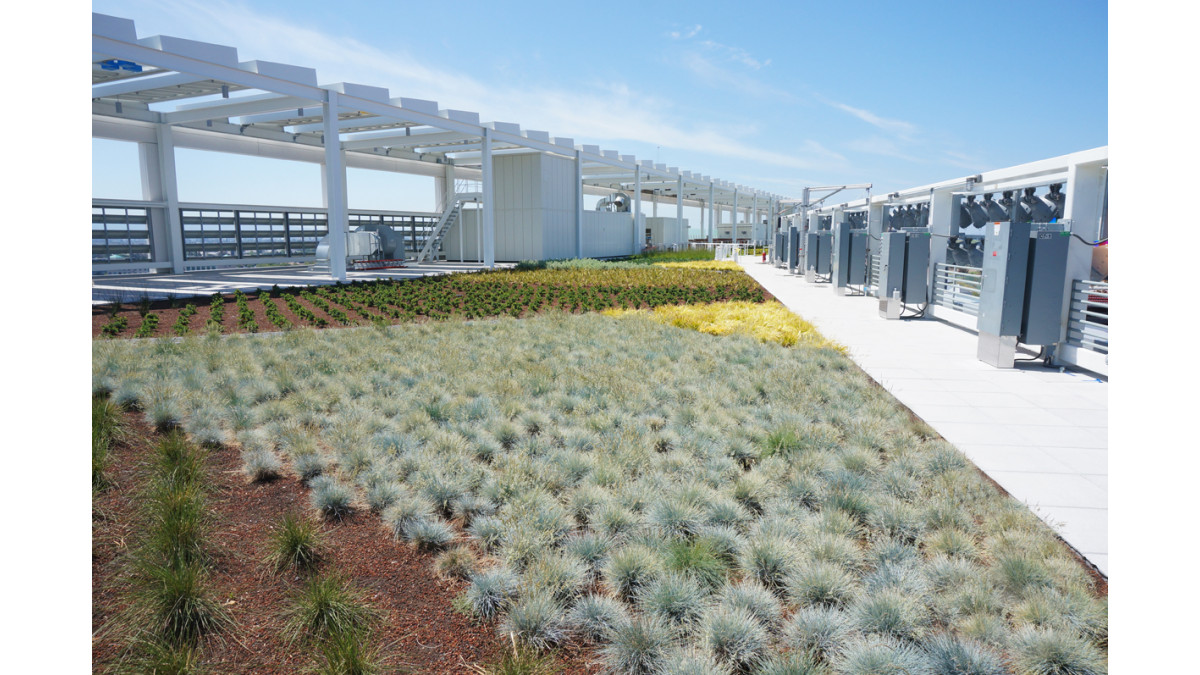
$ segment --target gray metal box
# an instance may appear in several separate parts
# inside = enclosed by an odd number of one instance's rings
[[[817,232],[818,242],[818,248],[816,252],[816,273],[823,275],[830,274],[831,268],[832,233],[828,231]]]
[[[820,234],[815,231],[811,231],[806,234],[805,240],[803,265],[806,281],[812,283],[816,281],[816,266],[820,245]]]
[[[986,225],[978,322],[977,326],[982,338],[986,334],[992,336],[1018,336],[1021,330],[1028,264],[1030,225],[1026,223],[997,222]]]
[[[848,280],[849,284],[861,286],[867,283],[867,269],[868,237],[867,230],[852,230],[850,237],[850,254]]]
[[[928,299],[928,271],[930,259],[932,238],[929,232],[911,232],[906,235],[904,274],[904,281],[902,294],[903,302],[907,304],[918,304],[925,303]]]
[[[787,264],[789,272],[794,272],[799,264],[799,248],[800,234],[797,228],[793,226],[789,228],[788,234],[787,257]]]
[[[1070,241],[1070,231],[1063,225],[1034,226],[1030,242],[1027,277],[1024,299],[1025,304],[1020,337],[1020,342],[1033,345],[1050,345],[1058,342],[1061,336],[1062,309],[1064,300],[1067,258]]]
[[[883,299],[890,298],[895,290],[903,290],[904,278],[905,234],[900,232],[885,232],[881,234],[880,263],[880,271],[876,294],[878,298]]]
[[[849,283],[850,260],[851,254],[851,227],[849,222],[844,221],[834,224],[831,233],[831,281],[835,291],[846,288]]]

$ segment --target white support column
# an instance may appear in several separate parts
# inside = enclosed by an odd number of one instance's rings
[[[451,160],[446,160],[449,162],[443,166],[443,176],[435,178],[436,197],[437,211],[442,212],[453,205],[456,199],[456,169]]]
[[[714,199],[715,193],[714,185],[711,181],[709,184],[709,197],[708,201],[709,211],[709,228],[707,240],[710,245],[713,243],[714,233],[716,224]]]
[[[575,207],[576,258],[583,258],[583,215],[584,207],[583,184],[582,157],[581,151],[575,150]]]
[[[753,196],[750,221],[751,221],[750,234],[750,238],[752,242],[757,242],[759,229],[761,226],[758,211],[758,197],[756,192]]]
[[[954,197],[949,189],[931,192],[930,201],[929,228],[932,235],[929,268],[927,275],[927,300],[932,300],[934,284],[936,280],[935,267],[946,262],[948,237],[956,235],[953,231],[953,220]],[[877,229],[882,233],[883,223],[883,212],[887,207],[880,204],[878,222],[872,217],[872,230]],[[936,316],[936,310],[931,301],[927,308],[929,316]]]
[[[677,180],[677,195],[676,224],[677,232],[683,231],[684,227],[683,210],[683,179],[681,175]],[[685,241],[688,237],[685,230]]]
[[[658,216],[658,201],[657,197],[658,193],[658,190],[652,190],[651,196],[652,202],[652,217],[657,218]]]
[[[635,190],[633,216],[633,255],[641,252],[643,246],[644,234],[641,224],[642,216],[642,194],[640,166],[635,165]]]
[[[183,273],[185,269],[183,239],[179,208],[173,138],[171,127],[165,124],[158,124],[155,129],[156,143],[139,143],[139,154],[143,199],[164,202],[164,208],[153,210],[157,217],[152,218],[152,237],[154,241],[153,257],[155,261],[169,261],[173,273]]]
[[[325,201],[330,245],[330,276],[339,281],[346,281],[346,236],[348,220],[348,213],[345,164],[338,126],[338,112],[340,108],[336,91],[328,90],[322,106],[325,157],[323,177]]]
[[[733,201],[731,211],[731,242],[736,247],[738,239],[737,233],[738,209],[738,201],[739,195],[736,187],[733,193]]]
[[[483,230],[483,263],[490,268],[495,267],[494,174],[494,168],[492,160],[492,145],[491,130],[484,126],[483,131],[481,161],[482,179],[481,183],[482,201],[481,225]]]
[[[1096,242],[1099,236],[1105,188],[1105,170],[1101,162],[1087,165],[1072,164],[1068,167],[1064,218],[1070,222],[1072,233],[1089,242]],[[1055,362],[1074,362],[1077,348],[1066,345],[1066,341],[1073,282],[1078,279],[1091,280],[1093,247],[1071,236],[1069,245],[1064,284],[1064,300],[1061,316],[1060,345],[1055,351]]]

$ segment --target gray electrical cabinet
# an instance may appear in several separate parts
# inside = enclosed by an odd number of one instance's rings
[[[833,225],[831,232],[831,282],[835,293],[841,295],[846,293],[849,283],[851,236],[851,226],[849,222],[843,221]]]
[[[905,268],[904,285],[902,291],[902,299],[905,304],[922,304],[927,302],[929,298],[928,277],[932,243],[932,236],[928,231],[907,233],[905,244]]]
[[[799,248],[800,234],[797,228],[793,226],[788,230],[787,259],[787,264],[789,272],[794,273],[799,263]]]
[[[1026,223],[994,222],[986,226],[978,320],[977,324],[979,339],[977,355],[980,360],[993,366],[1003,368],[1013,368],[1017,341],[1021,331],[1029,261],[1030,225]]]
[[[806,281],[815,283],[817,275],[830,275],[831,268],[832,233],[828,231],[808,232],[807,244],[805,252],[805,265]]]
[[[866,284],[867,278],[868,230],[864,229],[851,230],[850,237],[850,254],[848,278],[849,284],[861,286]]]
[[[889,319],[899,319],[903,302],[894,297],[898,291],[902,293],[904,282],[904,264],[906,244],[906,235],[901,232],[885,232],[881,234],[880,263],[880,272],[876,291],[879,302],[879,312],[881,317]]]
[[[1057,343],[1061,336],[1061,314],[1065,296],[1066,266],[1071,234],[1067,226],[1059,224],[1045,224],[1032,227],[1022,323],[1020,337],[1020,343],[1035,345],[1051,345]]]
[[[851,223],[843,222],[834,226],[831,235],[831,277],[835,293],[843,296],[849,287],[865,285],[866,278],[867,232],[862,229],[851,229]]]
[[[772,263],[777,266],[785,260],[786,252],[786,235],[782,232],[776,232],[774,238],[775,243]]]
[[[804,267],[806,281],[812,283],[816,281],[816,266],[819,255],[820,245],[820,233],[815,231],[809,231],[806,237]]]
[[[906,232],[886,232],[881,235],[880,276],[877,292],[880,316],[889,319],[898,319],[904,304],[922,304],[928,300],[928,271],[931,249],[931,235],[927,230]]]

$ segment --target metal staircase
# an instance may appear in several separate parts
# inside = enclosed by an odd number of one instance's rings
[[[452,205],[444,212],[437,223],[427,236],[424,246],[416,255],[415,262],[419,263],[434,259],[445,254],[441,251],[442,242],[449,231],[460,219],[463,204],[460,199],[456,199]]]

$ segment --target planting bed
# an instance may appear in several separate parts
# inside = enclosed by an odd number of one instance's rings
[[[418,642],[456,645],[466,635],[497,651],[511,639],[531,650],[590,647],[593,655],[558,665],[573,673],[591,659],[616,672],[809,673],[1104,673],[1108,608],[1090,578],[1056,537],[1025,507],[997,491],[953,448],[912,422],[905,411],[833,348],[802,343],[789,349],[746,336],[715,337],[660,324],[644,316],[575,315],[547,309],[581,310],[615,300],[628,287],[586,268],[456,276],[437,282],[440,293],[387,302],[398,285],[330,288],[330,296],[366,307],[367,314],[415,306],[433,316],[467,314],[446,299],[535,292],[568,273],[573,291],[541,306],[541,316],[228,338],[189,338],[177,343],[101,340],[93,342],[93,389],[126,404],[139,404],[153,424],[179,423],[198,442],[221,444],[225,471],[235,470],[234,452],[247,467],[278,462],[289,475],[309,477],[311,490],[288,478],[253,490],[283,490],[293,507],[306,501],[310,515],[350,507],[356,515],[329,530],[347,532],[341,564],[393,555],[417,578],[436,552],[454,551],[442,569],[458,569],[467,581],[388,586],[386,573],[361,572],[384,603],[426,601],[476,615],[474,627],[444,622]],[[668,270],[676,286],[645,284],[651,306],[695,301],[688,296],[737,287],[737,273]],[[230,506],[223,519],[240,540],[258,526]],[[423,662],[422,672],[470,672],[463,666]],[[724,275],[729,284],[690,283],[699,274]],[[482,316],[512,313],[498,298]],[[228,301],[223,325],[237,324],[238,310]]]
[[[620,308],[648,308],[662,305],[730,301],[761,302],[769,296],[757,283],[742,273],[702,269],[669,269],[652,265],[600,263],[592,260],[558,264],[557,268],[448,275],[400,281],[383,281],[292,289],[247,295],[237,294],[127,306],[114,313],[113,308],[93,307],[93,337],[170,337],[208,333],[213,330],[223,333],[269,332],[304,327],[318,328],[376,324],[387,325],[416,321],[503,316],[529,316],[549,309],[576,312]]]

